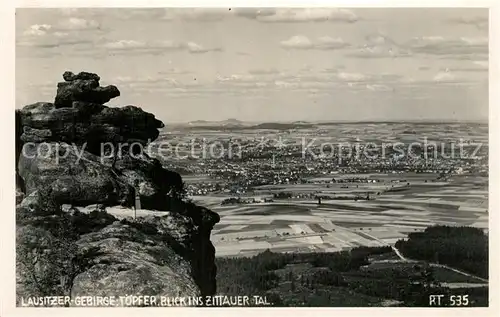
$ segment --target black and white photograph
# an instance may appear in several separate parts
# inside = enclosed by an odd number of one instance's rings
[[[488,8],[320,7],[265,7],[159,7],[15,8],[15,304],[17,308],[157,307],[249,308],[346,307],[385,307],[458,308],[490,306],[489,276],[489,110],[490,20]]]

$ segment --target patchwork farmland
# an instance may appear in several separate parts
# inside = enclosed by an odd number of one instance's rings
[[[356,188],[356,190],[376,193],[371,200],[336,200],[324,198],[320,205],[317,200],[297,199],[287,199],[236,205],[223,206],[219,203],[226,197],[213,196],[193,197],[197,202],[203,204],[219,213],[221,220],[213,230],[211,239],[215,246],[217,256],[250,256],[268,249],[275,252],[331,252],[343,250],[358,246],[372,246],[391,245],[411,232],[420,231],[431,225],[459,225],[478,227],[488,231],[488,192],[487,177],[455,175],[445,182],[426,182],[423,176],[413,175],[399,176],[404,177],[411,185],[399,191],[381,191],[379,183],[375,184],[377,188],[364,184],[365,188]],[[338,193],[340,188],[335,185],[314,184],[314,191],[324,193]],[[268,186],[261,188],[256,188],[254,192],[257,201],[272,194],[274,189]],[[379,175],[384,181],[390,187],[390,175]],[[293,186],[288,186],[285,190],[294,191]]]

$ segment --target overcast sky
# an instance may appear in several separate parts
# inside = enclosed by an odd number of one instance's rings
[[[153,113],[165,122],[182,122],[196,120],[221,120],[232,118],[249,121],[330,120],[384,120],[415,119],[476,120],[488,119],[488,12],[484,9],[337,9],[126,9],[18,9],[16,15],[16,108],[38,101],[53,101],[57,83],[65,70],[94,72],[100,75],[102,85],[115,84],[122,94],[108,104],[114,106],[133,104]]]

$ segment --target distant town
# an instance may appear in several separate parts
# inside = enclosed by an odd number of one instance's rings
[[[189,181],[187,189],[189,195],[206,195],[212,193],[222,193],[234,195],[246,194],[258,186],[268,185],[319,184],[345,184],[344,189],[357,183],[381,183],[380,179],[366,175],[386,174],[401,175],[392,180],[391,185],[387,190],[404,185],[411,185],[405,181],[405,173],[429,174],[426,181],[431,182],[444,181],[452,175],[488,175],[488,148],[486,144],[478,148],[470,142],[462,144],[465,155],[458,155],[458,149],[441,146],[428,145],[426,150],[423,146],[412,146],[409,153],[397,153],[394,148],[386,147],[380,156],[381,149],[374,153],[363,155],[373,149],[367,149],[362,143],[340,144],[336,147],[321,148],[322,145],[317,142],[310,145],[305,150],[303,144],[296,142],[284,143],[281,139],[282,132],[278,131],[273,137],[281,143],[276,142],[272,139],[263,146],[262,137],[248,138],[228,138],[225,132],[221,132],[221,137],[213,139],[220,143],[227,154],[220,153],[220,157],[200,156],[189,152],[190,147],[202,151],[201,137],[195,142],[185,143],[186,159],[180,160],[174,156],[168,155],[164,163],[166,167],[179,172]],[[300,194],[301,198],[316,198],[315,194]],[[203,134],[203,129],[197,127],[195,136]],[[415,131],[403,131],[403,135],[415,135]],[[318,128],[317,135],[325,135],[326,131]],[[175,136],[175,132],[168,134],[168,138]],[[289,137],[292,132],[284,134]]]

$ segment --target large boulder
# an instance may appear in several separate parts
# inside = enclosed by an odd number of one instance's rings
[[[79,205],[88,205],[94,203],[100,203],[108,205],[116,205],[125,204],[132,201],[130,189],[110,168],[99,163],[98,157],[77,147],[64,143],[43,143],[41,144],[25,144],[22,155],[20,155],[18,167],[19,175],[24,179],[26,194],[29,195],[39,189],[51,189],[51,194],[58,202]]]
[[[164,169],[158,160],[151,158],[144,153],[140,155],[132,155],[125,153],[117,157],[101,157],[86,151],[81,147],[64,143],[54,143],[25,144],[22,153],[19,158],[18,171],[24,182],[25,191],[27,196],[40,189],[49,190],[52,196],[58,203],[82,206],[97,203],[109,206],[118,205],[129,206],[134,204],[133,188],[137,186],[143,209],[169,210],[171,195],[182,193],[183,185],[182,179],[179,174]]]
[[[65,82],[58,83],[58,88],[54,103],[56,108],[72,107],[73,101],[82,101],[92,103],[103,104],[109,101],[113,98],[120,96],[120,92],[116,86],[111,85],[104,87],[99,87],[99,76],[95,74],[86,72],[82,72],[76,75],[71,72],[66,72],[62,75]]]
[[[58,142],[74,143],[78,145],[85,144],[86,150],[99,155],[103,147],[110,145],[116,145],[120,143],[129,144],[136,142],[144,146],[158,137],[160,128],[164,126],[160,120],[156,119],[154,115],[134,106],[127,106],[119,108],[111,108],[98,104],[79,101],[74,101],[71,107],[57,108],[53,103],[40,102],[29,105],[20,110],[18,114],[21,127],[20,134],[20,140],[25,143]]]
[[[200,296],[213,295],[215,291],[215,278],[214,249],[209,239],[210,231],[219,220],[218,215],[210,211],[188,203],[179,203],[177,211],[165,212],[164,216],[148,216],[135,220],[117,219],[103,210],[95,210],[84,213],[74,208],[65,214],[49,216],[22,216],[23,210],[18,211],[17,249],[18,269],[16,270],[18,283],[17,296],[40,296],[40,281],[44,282],[43,289],[48,289],[52,295],[87,296],[123,296],[127,294],[134,295],[161,296]],[[190,216],[191,212],[199,213],[199,217]]]
[[[135,294],[159,296],[198,296],[215,294],[215,271],[213,246],[194,242],[199,240],[198,235],[206,230],[201,231],[191,218],[171,212],[162,217],[150,217],[142,218],[137,222],[130,222],[126,221],[116,222],[99,231],[83,235],[77,243],[82,248],[97,248],[97,256],[92,260],[96,265],[74,277],[71,296],[79,296],[100,295],[104,296],[130,294]],[[204,227],[209,231],[208,225],[214,224],[206,223]],[[210,236],[203,236],[208,242]],[[198,264],[202,262],[203,266]]]
[[[63,79],[67,82],[71,82],[75,80],[93,80],[97,82],[97,84],[100,80],[100,78],[97,74],[88,72],[81,72],[77,74],[72,73],[71,71],[67,71],[63,73]]]

